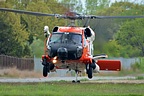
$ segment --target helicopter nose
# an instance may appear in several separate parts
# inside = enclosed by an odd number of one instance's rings
[[[61,47],[63,48],[58,48],[57,53],[58,56],[60,60],[66,60],[68,56],[68,53],[67,48],[65,48]]]

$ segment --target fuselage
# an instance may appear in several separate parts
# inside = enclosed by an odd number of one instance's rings
[[[44,76],[47,76],[47,72],[55,70],[55,68],[58,69],[71,69],[77,71],[81,71],[84,69],[86,69],[86,73],[88,74],[88,78],[92,78],[92,71],[95,70],[95,72],[99,72],[100,68],[104,70],[120,70],[120,61],[106,61],[106,62],[102,60],[95,61],[94,59],[96,58],[97,59],[103,57],[108,57],[105,55],[101,55],[94,57],[93,54],[93,43],[95,36],[95,34],[91,28],[87,27],[55,27],[52,32],[46,39],[45,48],[45,55],[42,56],[42,65],[44,66],[43,73]],[[108,66],[107,64],[105,65],[104,63],[108,63]]]
[[[81,63],[91,63],[92,61],[92,53],[93,53],[92,51],[93,47],[91,42],[86,36],[86,28],[80,27],[55,27],[53,31],[49,36],[47,40],[46,46],[47,48],[47,54],[49,58],[49,62],[50,61],[52,62],[55,57],[58,61],[76,62]]]

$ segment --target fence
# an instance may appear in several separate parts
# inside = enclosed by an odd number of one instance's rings
[[[8,68],[15,67],[20,70],[34,70],[34,59],[32,58],[19,58],[11,56],[1,55],[0,56],[0,68]]]

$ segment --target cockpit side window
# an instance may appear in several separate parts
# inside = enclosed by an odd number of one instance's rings
[[[72,34],[72,37],[71,38],[73,42],[80,44],[82,43],[82,36],[79,34]]]
[[[53,33],[50,39],[50,43],[57,43],[61,42],[62,38],[62,35],[64,34],[59,33],[55,33],[54,35]]]

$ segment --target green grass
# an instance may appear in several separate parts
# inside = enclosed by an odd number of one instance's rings
[[[107,84],[89,83],[79,83],[61,82],[48,82],[46,83],[11,83],[5,84],[7,83],[1,83],[0,86],[0,95],[3,96],[16,96],[14,95],[21,96],[85,96],[108,95],[108,96],[115,95],[119,95],[119,96],[123,95],[127,95],[131,96],[131,95],[135,96],[136,95],[140,95],[140,96],[144,95],[144,84]]]
[[[136,79],[139,80],[144,80],[144,76],[137,76]]]

